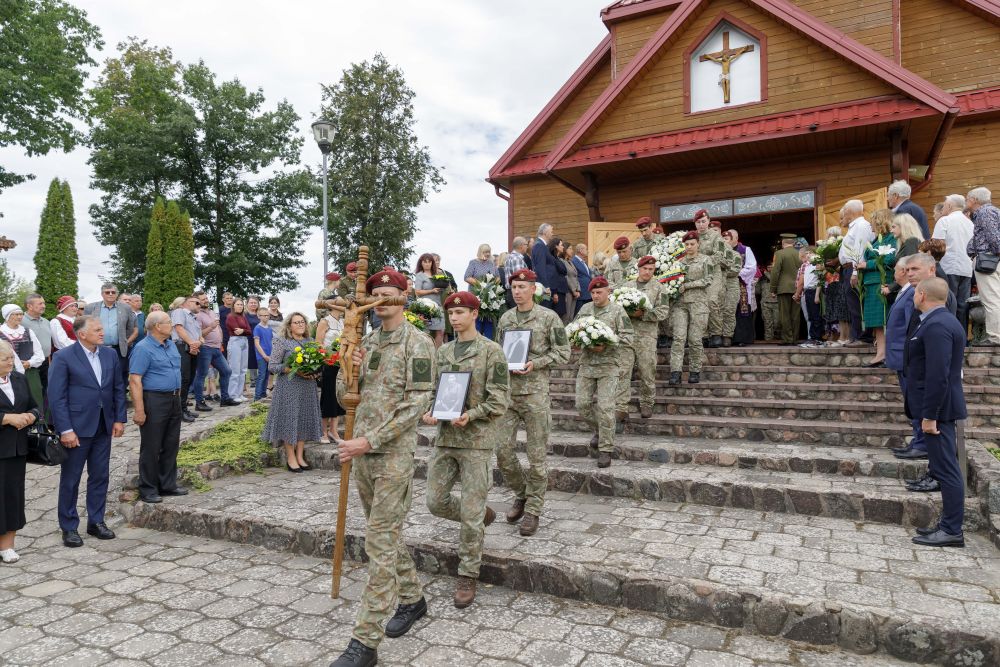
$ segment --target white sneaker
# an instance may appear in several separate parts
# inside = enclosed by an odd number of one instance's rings
[[[12,564],[18,561],[20,557],[14,549],[7,549],[0,552],[0,559],[4,563]]]
[[[237,403],[244,403],[245,399],[241,396],[240,396],[230,399]]]

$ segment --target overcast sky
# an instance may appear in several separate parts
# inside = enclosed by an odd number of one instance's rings
[[[454,0],[425,3],[400,0],[370,2],[176,1],[168,3],[76,0],[102,32],[106,49],[94,59],[101,63],[116,54],[116,45],[130,35],[145,39],[155,46],[168,46],[185,65],[201,59],[223,80],[238,78],[249,88],[262,88],[270,106],[285,97],[301,115],[300,130],[307,139],[303,159],[318,168],[320,156],[308,128],[320,103],[320,83],[336,83],[345,67],[381,52],[402,70],[415,95],[416,131],[449,183],[420,210],[413,250],[440,252],[445,268],[460,274],[480,243],[490,243],[495,251],[506,249],[506,205],[484,180],[491,166],[605,35],[598,11],[611,0]],[[87,210],[101,195],[91,188],[87,149],[29,159],[16,146],[0,150],[0,161],[9,171],[34,173],[36,180],[0,192],[0,233],[19,242],[17,248],[5,254],[12,269],[21,277],[32,278],[38,223],[49,183],[55,176],[69,181],[75,198],[81,298],[96,301],[108,251],[95,240]],[[321,286],[322,262],[321,243],[303,244],[307,264],[300,272],[300,289],[282,296],[284,308],[306,309]]]

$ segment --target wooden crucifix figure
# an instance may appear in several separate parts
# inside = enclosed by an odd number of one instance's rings
[[[722,71],[718,84],[722,87],[724,95],[724,103],[729,104],[731,99],[730,78],[730,72],[731,64],[745,53],[753,52],[755,47],[752,44],[734,49],[730,48],[730,32],[725,30],[722,34],[723,41],[722,50],[714,53],[703,54],[699,59],[700,62],[704,62],[711,61],[721,65]]]
[[[364,331],[364,313],[380,305],[405,305],[407,297],[369,297],[366,293],[366,283],[368,272],[368,246],[361,246],[358,251],[356,291],[352,298],[346,300],[342,298],[315,302],[315,308],[344,312],[345,320],[340,345],[340,366],[346,390],[340,402],[346,411],[344,440],[352,440],[357,408],[360,402],[360,368],[355,368],[353,353],[360,345]],[[341,464],[341,475],[333,560],[331,595],[333,599],[338,599],[345,541],[346,512],[349,492],[351,461]]]

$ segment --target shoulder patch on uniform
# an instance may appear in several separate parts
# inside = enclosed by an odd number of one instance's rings
[[[380,352],[376,351],[377,352],[373,352],[369,360],[368,366],[369,370],[377,370],[380,364],[380,360],[381,356]]]
[[[660,305],[664,305],[669,303],[669,295],[665,292],[661,292],[659,296],[659,301]]]
[[[567,334],[564,327],[560,325],[555,327],[555,340],[558,345],[564,345],[568,344]]]
[[[413,359],[412,364],[414,382],[431,382],[431,362],[429,358],[418,357]]]
[[[509,380],[508,364],[505,362],[497,362],[494,364],[493,377],[493,383],[498,384],[507,385]]]

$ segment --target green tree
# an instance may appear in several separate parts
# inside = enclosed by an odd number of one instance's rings
[[[45,206],[41,216],[37,248],[34,258],[37,291],[46,299],[46,317],[53,317],[57,314],[56,305],[58,298],[65,294],[77,296],[79,263],[75,240],[75,223],[71,190],[68,183],[53,179],[50,185]]]
[[[8,265],[6,258],[0,258],[0,303],[6,304],[9,303],[21,304],[23,308],[24,301],[27,295],[34,291],[34,285],[29,281],[21,279]]]
[[[190,216],[186,211],[182,211],[176,202],[172,201],[167,204],[167,216],[168,224],[164,227],[163,262],[163,288],[162,299],[170,301],[179,296],[193,293],[195,286],[195,263],[193,234]]]
[[[143,293],[143,302],[147,304],[158,302],[167,307],[169,300],[164,304],[164,284],[165,272],[164,261],[163,228],[168,224],[166,218],[166,206],[162,198],[157,198],[152,210],[147,238]]]
[[[334,266],[343,266],[354,258],[358,244],[369,245],[372,267],[385,265],[406,266],[412,252],[408,246],[414,235],[417,207],[426,201],[431,191],[437,192],[445,182],[438,168],[433,165],[428,149],[418,143],[413,112],[414,93],[407,85],[402,71],[389,63],[383,55],[377,54],[372,60],[352,65],[336,85],[323,87],[323,102],[320,114],[333,122],[337,130],[330,155],[331,212],[329,227],[330,251]]]
[[[0,134],[0,146],[17,145],[23,147],[29,156],[47,154],[51,149],[71,150],[82,137],[72,121],[86,118],[87,107],[83,91],[88,67],[95,64],[87,51],[103,48],[99,30],[87,20],[86,13],[61,0],[3,0],[0,4]],[[14,174],[0,166],[0,190],[34,177],[29,174]]]

